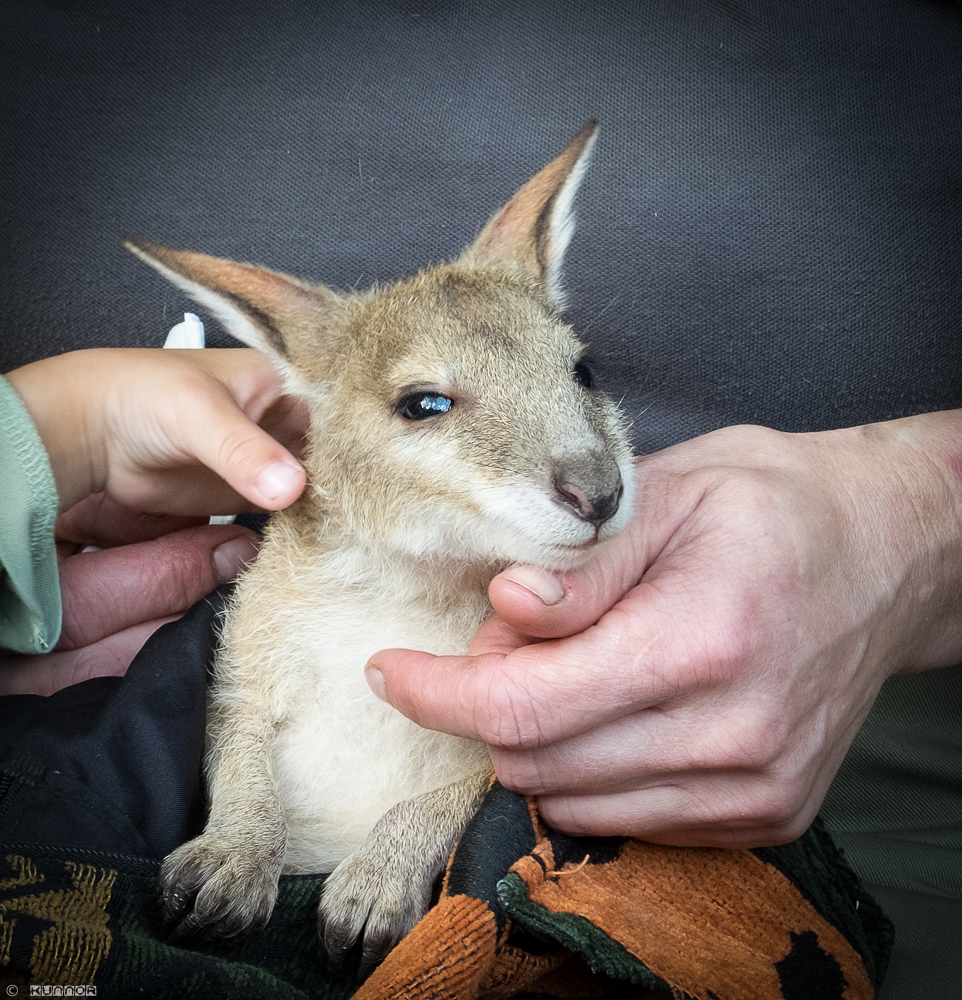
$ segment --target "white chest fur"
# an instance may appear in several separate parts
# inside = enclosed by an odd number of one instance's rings
[[[396,803],[439,788],[478,770],[488,756],[484,746],[421,728],[373,695],[364,678],[364,666],[371,655],[384,648],[403,647],[443,654],[462,652],[489,609],[484,589],[479,585],[468,587],[450,571],[412,567],[400,574],[394,565],[387,578],[368,555],[340,551],[296,567],[285,566],[285,586],[278,588],[278,564],[267,550],[240,584],[239,600],[226,625],[215,703],[234,704],[254,687],[273,724],[267,740],[270,770],[288,830],[285,870],[306,872],[329,871],[359,846],[380,816]]]

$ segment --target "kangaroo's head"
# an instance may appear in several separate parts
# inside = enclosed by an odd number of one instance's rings
[[[126,246],[210,309],[236,338],[267,353],[284,376],[288,390],[306,398],[313,415],[307,464],[317,512],[359,538],[421,556],[490,561],[525,561],[558,568],[576,563],[598,542],[618,532],[630,516],[630,453],[623,421],[612,401],[594,385],[583,347],[560,316],[559,265],[572,231],[571,203],[595,139],[596,123],[583,127],[566,151],[532,178],[491,220],[461,257],[392,286],[349,295],[254,266],[159,247],[135,237]]]

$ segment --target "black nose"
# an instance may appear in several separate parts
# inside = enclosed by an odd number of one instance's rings
[[[617,485],[613,491],[597,496],[589,496],[582,486],[570,480],[554,483],[558,502],[564,504],[580,519],[593,525],[596,531],[617,512],[623,492],[623,485],[619,478]]]

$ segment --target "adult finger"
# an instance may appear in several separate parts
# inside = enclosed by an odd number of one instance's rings
[[[496,615],[518,635],[539,638],[555,638],[572,635],[595,623],[622,595],[639,581],[645,569],[644,556],[639,552],[641,540],[630,533],[612,540],[586,564],[573,570],[555,572],[529,564],[515,564],[494,577],[489,585],[489,598]]]
[[[180,616],[174,615],[129,627],[88,646],[40,655],[17,654],[3,657],[0,663],[0,696],[18,694],[50,695],[62,689],[95,677],[124,675],[133,659],[152,634],[163,625]]]
[[[98,493],[87,498],[66,511],[57,518],[55,532],[57,539],[84,545],[95,545],[102,548],[151,540],[180,529],[204,525],[209,519],[203,516],[150,514],[131,509],[121,504],[105,493]]]
[[[61,563],[61,585],[64,611],[60,650],[83,647],[130,626],[159,618],[182,613],[217,586],[233,579],[255,556],[259,542],[256,534],[238,526],[203,525],[174,532],[153,540],[72,556]]]
[[[671,623],[664,615],[652,615],[652,625],[633,606],[648,600],[642,584],[586,631],[567,638],[546,640],[504,652],[488,652],[467,656],[438,656],[406,650],[382,650],[370,658],[367,668],[368,682],[376,694],[422,726],[509,749],[532,749],[586,732],[677,694],[679,678],[663,666],[682,657]]]
[[[572,836],[631,836],[653,843],[691,847],[751,848],[789,842],[798,838],[810,824],[817,811],[817,804],[810,808],[806,805],[789,820],[782,820],[759,811],[760,789],[751,787],[746,780],[715,777],[683,787],[672,785],[621,794],[545,797],[538,798],[539,813],[549,826]],[[780,793],[773,785],[772,800]],[[705,808],[710,802],[715,808]]]
[[[492,749],[492,759],[500,780],[508,787],[525,795],[595,795],[636,791],[701,775],[736,774],[756,776],[779,771],[783,782],[791,782],[806,769],[813,743],[806,718],[799,723],[788,720],[777,700],[757,695],[746,704],[738,692],[716,691],[678,705],[661,705],[625,716],[596,729],[534,749]]]
[[[809,774],[800,774],[797,781],[786,781],[784,775],[731,772],[669,775],[640,789],[616,793],[540,796],[537,801],[542,818],[552,827],[573,836],[632,836],[652,842],[672,845],[750,848],[789,842],[799,837],[811,824],[840,762],[834,757]]]
[[[704,718],[699,722],[670,719],[671,713],[651,712],[628,720],[628,725],[609,727],[609,731],[537,752],[532,760],[521,759],[526,755],[491,753],[497,775],[508,787],[537,796],[542,815],[550,825],[571,835],[629,835],[660,843],[689,846],[750,847],[793,841],[810,825],[849,745],[848,738],[837,739],[825,753],[811,727],[783,733],[790,743],[780,746],[750,724]],[[622,750],[611,748],[621,738]],[[539,795],[538,786],[549,790]]]
[[[635,462],[634,513],[629,523],[619,535],[601,544],[587,561],[568,571],[552,571],[533,565],[513,565],[493,578],[489,586],[489,596],[496,616],[519,636],[553,638],[574,635],[598,621],[622,596],[637,585],[677,528],[697,505],[701,495],[699,490],[668,491],[656,466],[661,458],[653,456]]]

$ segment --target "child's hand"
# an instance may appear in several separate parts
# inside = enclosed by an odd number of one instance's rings
[[[63,609],[63,631],[55,652],[42,656],[4,655],[0,694],[27,693],[47,694],[94,676],[122,675],[152,631],[177,617],[217,585],[233,578],[256,553],[257,537],[242,527],[207,525],[208,515],[287,507],[302,493],[307,477],[293,453],[300,452],[307,423],[305,407],[283,393],[282,382],[268,361],[254,350],[101,350],[74,352],[27,365],[7,375],[31,415],[50,457],[62,511],[56,527]],[[103,551],[82,552],[90,544]]]
[[[200,515],[235,513],[253,509],[280,509],[295,501],[307,482],[304,470],[289,449],[299,449],[307,423],[305,408],[283,394],[281,380],[265,357],[255,350],[153,350],[102,349],[74,352],[39,361],[6,375],[23,400],[50,456],[63,512],[89,495],[104,492],[131,509],[159,514]]]
[[[211,526],[201,517],[143,515],[124,508],[101,494],[81,502],[59,518],[56,527],[63,609],[63,631],[54,652],[44,655],[1,654],[0,694],[48,694],[95,676],[122,676],[145,641],[160,626],[176,618],[215,587],[234,578],[256,554],[258,539],[251,531],[235,525]],[[96,546],[102,551],[82,551],[88,546]]]

